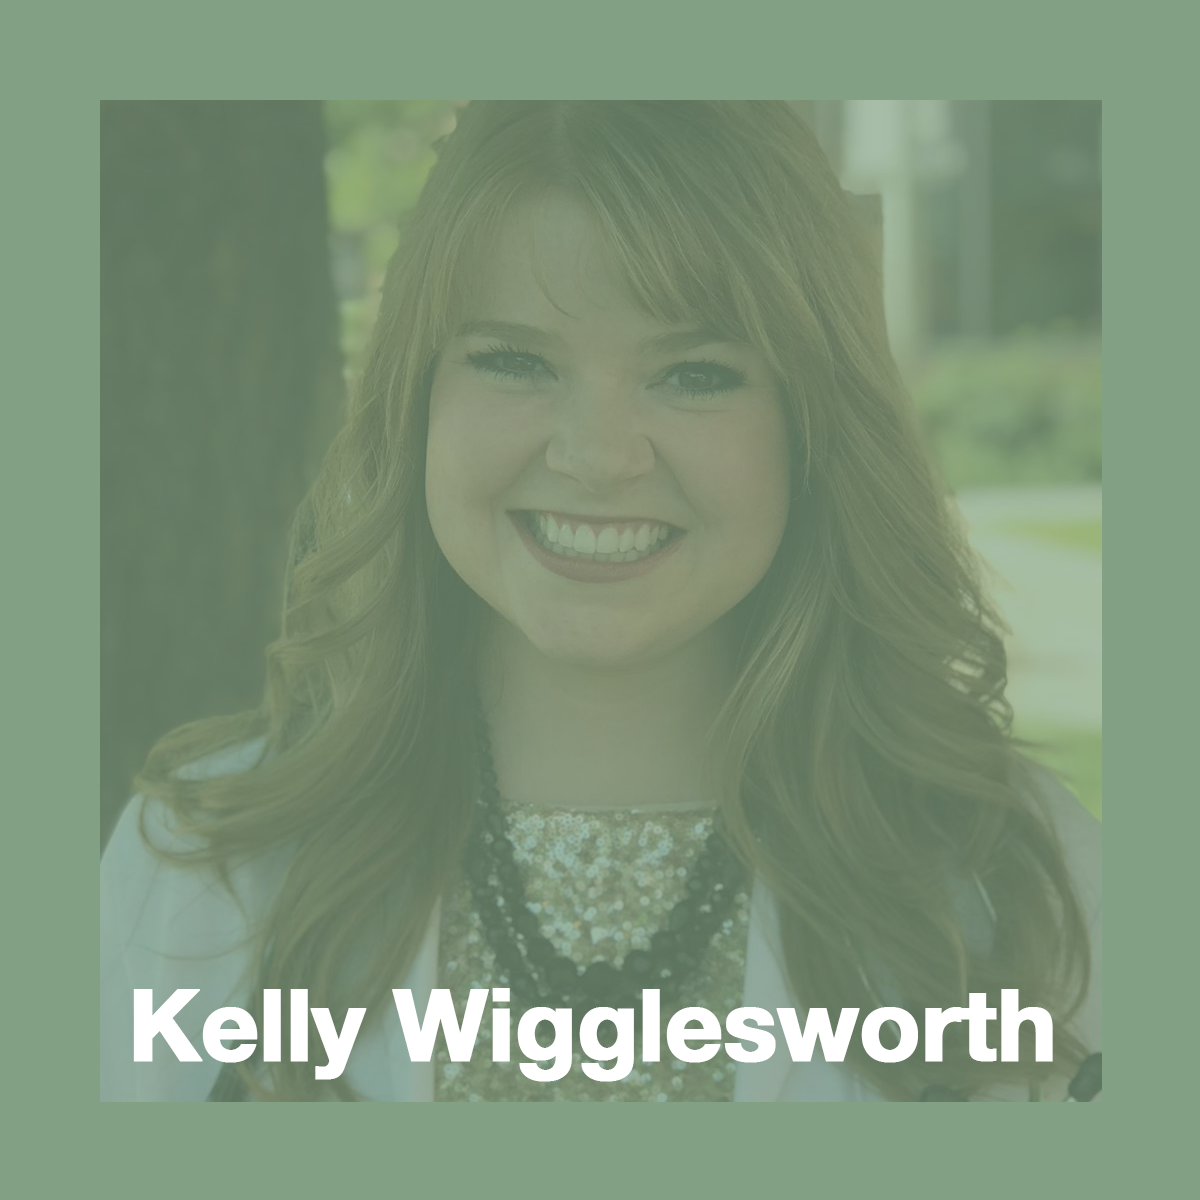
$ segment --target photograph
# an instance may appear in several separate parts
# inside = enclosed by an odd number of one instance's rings
[[[1012,100],[112,101],[100,104],[101,588],[101,1101],[118,1102],[1084,1102],[1101,1099],[1102,535],[1101,358],[1101,102]]]

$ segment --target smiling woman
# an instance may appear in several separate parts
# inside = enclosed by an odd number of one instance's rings
[[[567,193],[550,192],[516,210],[497,238],[461,330],[439,355],[431,386],[426,485],[429,518],[439,546],[460,577],[525,639],[503,639],[512,654],[523,644],[538,656],[627,667],[676,654],[708,656],[729,634],[718,622],[761,581],[775,555],[787,520],[789,487],[786,422],[774,380],[761,353],[712,335],[665,327],[632,302],[585,207]],[[508,330],[509,344],[495,344],[496,330]]]
[[[1071,798],[1027,765],[1010,740],[1003,643],[889,357],[872,243],[805,126],[785,104],[749,102],[471,103],[444,145],[389,271],[367,368],[349,418],[297,520],[282,637],[268,649],[268,689],[260,712],[185,728],[156,746],[106,860],[108,1094],[143,1099],[914,1100],[934,1085],[983,1098],[1018,1098],[1067,1075],[1099,1040],[1095,831]],[[502,1021],[464,1063],[452,1030],[423,1058],[385,1019],[389,988],[423,1005],[441,987],[461,1012],[484,989],[528,1018],[534,1009],[634,1011],[661,995],[664,1020],[771,1007],[891,1009],[896,1018],[1014,989],[1055,1018],[1054,1057],[981,1062],[974,1032],[951,1025],[937,1054],[887,1058],[860,1041],[830,1062],[753,1061],[737,1043],[664,1063],[648,1047],[622,1075],[572,1071],[537,1079],[510,1063]],[[327,1008],[368,1012],[345,1074],[332,1078],[264,1047],[230,1065],[134,1060],[127,1033],[133,989],[200,988],[199,1013],[234,1003],[278,1023],[278,995],[295,988]]]

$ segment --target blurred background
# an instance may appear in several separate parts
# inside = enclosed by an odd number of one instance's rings
[[[261,694],[264,645],[277,634],[286,525],[339,422],[375,314],[383,271],[397,240],[396,219],[413,202],[433,161],[432,142],[454,126],[454,101],[318,102],[109,102],[101,113],[101,833],[105,838],[153,741],[189,719],[256,706]],[[889,332],[930,443],[991,574],[994,596],[1012,629],[1010,690],[1020,734],[1040,742],[1039,757],[1061,771],[1092,811],[1101,812],[1101,110],[1093,101],[809,101],[797,101],[847,187],[880,225]]]

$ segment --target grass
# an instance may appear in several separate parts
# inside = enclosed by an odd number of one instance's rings
[[[1102,522],[1098,519],[1080,519],[1076,520],[1043,521],[1037,520],[1007,522],[1002,526],[1003,532],[1034,538],[1077,549],[1098,553],[1102,552]]]
[[[1036,744],[1028,752],[1033,759],[1054,771],[1095,816],[1102,817],[1102,732],[1098,729],[1085,730],[1034,726],[1016,729],[1018,735]]]

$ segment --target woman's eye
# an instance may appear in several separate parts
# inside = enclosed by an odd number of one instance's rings
[[[540,356],[508,347],[490,347],[489,350],[470,353],[466,356],[467,362],[476,369],[506,380],[529,380],[549,371],[547,364]]]
[[[734,390],[746,384],[746,377],[743,372],[716,362],[689,362],[673,366],[664,377],[664,381],[669,383],[673,391],[682,396],[709,396]]]

